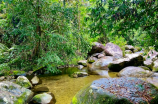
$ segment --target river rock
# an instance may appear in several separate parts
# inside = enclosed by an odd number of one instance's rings
[[[78,69],[80,69],[80,70],[84,68],[84,66],[82,65],[78,65]]]
[[[99,53],[103,51],[104,51],[104,45],[100,43],[96,42],[94,42],[92,48],[90,52],[88,52],[88,56],[90,56],[94,54],[95,53]]]
[[[110,77],[108,73],[108,70],[95,70],[90,72],[89,73],[89,74],[94,75],[98,75],[103,76],[107,78],[111,78]]]
[[[54,104],[53,99],[54,99],[52,95],[51,97],[51,94],[45,93],[41,93],[43,94],[38,94],[34,96],[31,102],[32,103],[37,104]],[[53,103],[51,103],[51,102],[52,102]]]
[[[134,47],[131,45],[125,45],[125,49],[127,50],[131,50],[133,53]]]
[[[134,53],[130,50],[125,50],[125,54],[129,54]]]
[[[108,70],[108,66],[110,62],[111,63],[112,62],[114,58],[111,56],[106,56],[104,57],[103,57],[99,59],[93,63],[92,64],[88,64],[88,68],[89,72],[91,72],[97,70]]]
[[[135,53],[140,51],[139,50],[135,48],[134,48],[133,52]]]
[[[119,78],[103,78],[93,81],[92,84],[86,86],[82,89],[74,96],[72,100],[72,104],[138,104],[142,103],[145,104],[150,102],[151,103],[155,104],[154,101],[157,100],[158,92],[157,88],[151,84],[146,82],[142,80],[137,78],[126,77],[123,77]]]
[[[151,71],[148,67],[144,66],[138,66],[141,68],[145,70],[147,70]]]
[[[119,77],[135,77],[140,78],[149,77],[153,76],[154,73],[148,70],[143,70],[145,69],[138,67],[131,66],[127,67],[121,70],[118,74]]]
[[[108,67],[110,70],[118,72],[124,68],[128,66],[139,66],[143,64],[143,58],[140,54],[136,54],[135,53],[131,54],[127,54],[126,55],[125,54],[126,58],[119,59],[112,62],[108,65]]]
[[[106,44],[104,51],[106,55],[115,56],[119,57],[123,57],[123,53],[120,47],[119,46],[109,42],[109,43]]]
[[[89,57],[87,61],[88,63],[92,63],[98,60],[96,57],[91,57],[93,56]]]
[[[82,65],[86,67],[87,65],[87,60],[80,60],[79,62],[78,60],[78,65]]]
[[[86,72],[75,72],[70,76],[74,78],[75,78],[88,76],[88,73]]]
[[[101,58],[105,56],[104,54],[100,54],[99,53],[98,58]]]
[[[154,63],[153,70],[151,71],[157,72],[158,70],[158,60],[154,61]]]
[[[34,85],[39,84],[40,80],[37,76],[34,76],[31,80],[32,84]]]
[[[0,104],[26,104],[30,101],[33,96],[33,92],[32,91],[21,86],[11,82],[7,81],[2,81],[4,82],[0,82]]]
[[[135,54],[139,54],[142,55],[144,54],[144,50],[140,50],[142,51],[135,52]]]
[[[0,81],[3,81],[5,78],[5,76],[1,76],[0,79]]]
[[[129,63],[127,64],[130,66],[136,66],[143,65],[143,56],[137,53],[132,53],[134,54],[126,54],[125,57],[130,59]]]
[[[17,84],[23,87],[28,88],[32,88],[32,85],[28,79],[24,76],[19,76],[16,81],[16,85]]]
[[[95,53],[90,56],[98,58],[98,55],[102,54],[100,53]]]
[[[47,86],[40,86],[38,85],[34,87],[33,92],[38,93],[45,92],[49,92],[49,90]]]
[[[143,80],[147,82],[152,84],[158,88],[158,77],[149,77],[147,78],[140,78]]]
[[[145,66],[151,69],[153,69],[153,63],[152,59],[148,59],[143,62]]]
[[[155,50],[151,50],[149,51],[147,56],[152,59],[158,56],[158,52],[155,51]]]

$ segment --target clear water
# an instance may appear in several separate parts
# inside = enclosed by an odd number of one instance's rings
[[[56,104],[70,104],[72,99],[78,91],[86,85],[97,79],[102,78],[106,78],[103,76],[95,75],[91,75],[86,77],[72,78],[67,75],[69,74],[63,74],[65,75],[51,76],[40,77],[42,80],[42,85],[47,86],[49,88],[50,92],[52,92],[55,96],[56,100]],[[109,72],[109,76],[112,77],[116,77],[117,72]]]

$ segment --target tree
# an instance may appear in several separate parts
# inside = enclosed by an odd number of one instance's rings
[[[98,30],[103,28],[99,28],[102,27],[103,27],[108,37],[112,36],[116,36],[116,35],[124,37],[127,40],[128,44],[134,44],[136,43],[135,41],[141,36],[139,35],[143,34],[144,38],[148,38],[145,43],[149,43],[145,46],[155,45],[158,38],[158,27],[158,19],[157,21],[158,13],[158,8],[157,1],[149,0],[148,1],[144,0],[107,0],[105,6],[102,5],[100,1],[98,2],[97,3],[95,7],[92,10],[90,17],[93,21],[93,24],[91,25],[92,29],[92,31],[94,34],[98,34]],[[136,34],[137,34],[140,33],[136,38],[135,35]],[[141,45],[137,41],[137,46],[138,44]],[[136,40],[132,40],[135,39],[137,39]]]
[[[25,67],[30,66],[30,67],[26,69],[35,68],[47,67],[47,69],[54,72],[56,70],[52,69],[55,68],[60,65],[64,65],[68,63],[75,56],[76,51],[81,51],[86,53],[88,48],[88,44],[83,38],[80,34],[77,27],[78,21],[76,21],[76,18],[78,14],[77,8],[75,7],[63,7],[62,4],[50,0],[6,0],[4,2],[6,3],[7,9],[7,24],[9,24],[5,27],[6,33],[2,38],[5,39],[5,42],[8,43],[8,46],[12,46],[12,44],[14,44],[18,45],[18,50],[16,54],[20,56],[21,60],[22,60],[18,66],[21,70],[21,68],[27,68]],[[14,20],[20,20],[15,24],[13,23],[12,18],[14,18]]]

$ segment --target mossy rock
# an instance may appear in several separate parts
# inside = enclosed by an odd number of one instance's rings
[[[142,47],[135,46],[135,49],[139,51],[143,50],[142,49]]]
[[[16,81],[16,85],[17,84],[23,87],[27,88],[31,88],[32,86],[32,85],[29,80],[25,77],[23,76],[19,76]]]
[[[86,72],[74,72],[74,73],[70,75],[70,77],[77,78],[77,77],[81,77],[88,76],[88,73]]]
[[[32,103],[37,104],[47,104],[51,102],[52,102],[53,98],[50,94],[44,93],[40,94],[38,94],[33,97],[32,99]]]
[[[147,104],[152,102],[154,103],[151,104],[158,104],[154,102],[157,102],[158,90],[156,87],[151,84],[139,79],[135,78],[128,77],[124,77],[122,78],[102,78],[98,80],[96,80],[86,86],[75,95],[72,100],[72,104],[133,104],[131,103]]]
[[[130,50],[125,50],[125,54],[131,54],[134,53]]]
[[[3,81],[1,82],[0,83],[0,93],[1,91],[0,96],[0,104],[27,104],[33,96],[33,92],[30,90],[20,86],[12,82],[7,81]]]

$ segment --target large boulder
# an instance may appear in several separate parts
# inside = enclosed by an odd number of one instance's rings
[[[158,96],[158,91],[156,87],[151,84],[144,81],[140,79],[128,77],[123,77],[119,78],[102,78],[98,80],[93,81],[92,84],[86,86],[75,95],[72,100],[72,104],[133,104],[145,104],[149,103],[151,104],[155,104],[158,102],[154,102],[157,100]]]
[[[119,77],[132,77],[143,78],[146,77],[144,78],[149,77],[153,76],[154,73],[148,70],[144,70],[143,68],[139,67],[130,66],[128,67],[127,67],[121,70],[118,74]]]
[[[92,64],[88,64],[88,68],[89,72],[95,71],[98,70],[108,70],[108,66],[110,62],[111,63],[112,62],[114,58],[111,56],[106,56],[104,57],[103,57],[99,59],[93,63]]]
[[[119,59],[112,62],[108,65],[108,67],[110,70],[118,72],[119,71],[128,66],[139,66],[143,64],[143,57],[139,54],[134,54],[136,53],[132,54],[128,54],[124,55],[127,57],[125,58]]]
[[[158,70],[158,60],[154,61],[154,63],[153,70],[151,70],[157,72]]]
[[[109,43],[106,44],[104,51],[106,55],[112,56],[123,57],[123,53],[120,47],[119,46],[109,42]]]
[[[117,72],[124,68],[125,67],[129,65],[127,64],[131,61],[130,60],[129,58],[121,58],[123,59],[119,59],[112,62],[108,65],[109,70],[116,71]]]
[[[28,88],[32,88],[32,85],[30,81],[24,76],[19,76],[16,80],[16,84],[17,84],[23,87]]]
[[[92,50],[91,48],[90,52],[88,52],[88,56],[90,56],[94,54],[95,53],[99,53],[103,51],[104,51],[104,45],[100,43],[96,42],[94,42],[92,46]]]
[[[8,81],[2,81],[4,82],[0,82],[0,104],[26,104],[31,100],[33,96],[33,92],[30,90],[16,84]]]

